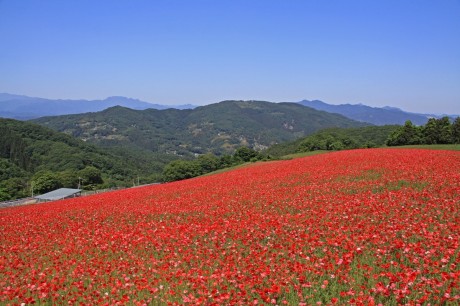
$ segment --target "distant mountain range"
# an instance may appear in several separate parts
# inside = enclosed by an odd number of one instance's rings
[[[361,104],[347,104],[333,105],[317,100],[310,101],[304,100],[297,103],[302,105],[327,112],[340,114],[351,119],[363,122],[367,122],[376,125],[390,125],[394,124],[403,125],[408,120],[417,125],[424,125],[430,117],[439,118],[443,116],[447,116],[453,119],[458,115],[444,115],[422,114],[406,112],[398,108],[388,106],[381,108],[368,106]]]
[[[16,95],[5,93],[0,93],[0,117],[27,120],[47,116],[55,116],[73,114],[77,114],[101,111],[114,106],[120,106],[136,110],[154,109],[159,110],[163,110],[171,108],[180,110],[196,108],[198,106],[189,104],[179,105],[168,105],[156,104],[130,98],[118,96],[110,97],[103,100],[56,100],[40,98],[36,98],[20,95]],[[333,105],[317,100],[304,100],[297,103],[314,109],[342,115],[346,117],[357,121],[370,123],[376,125],[388,125],[397,124],[402,125],[408,120],[417,125],[424,125],[430,117],[439,118],[444,115],[412,113],[404,111],[398,108],[389,106],[383,107],[372,107],[361,104],[347,104]],[[459,115],[446,115],[453,119]]]
[[[330,127],[356,127],[368,125],[339,115],[316,110],[296,103],[275,103],[260,101],[225,101],[222,102],[185,110],[170,109],[162,110],[149,109],[143,110],[134,110],[118,106],[110,108],[100,112],[39,118],[32,121],[34,122],[92,143],[104,146],[134,148],[158,153],[188,156],[210,152],[217,154],[232,154],[237,147],[247,146],[257,149],[263,149],[273,144],[291,140],[308,135],[318,130]]]
[[[0,117],[17,119],[22,120],[26,120],[46,116],[51,116],[73,114],[101,111],[110,107],[117,106],[121,106],[133,109],[142,110],[150,108],[162,110],[170,108],[183,109],[189,109],[197,107],[191,104],[170,106],[150,103],[135,99],[117,96],[107,98],[103,100],[56,100],[30,97],[21,95],[16,95],[5,93],[0,93]]]

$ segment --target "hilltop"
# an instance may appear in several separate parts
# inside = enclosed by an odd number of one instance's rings
[[[81,139],[87,142],[109,147],[121,146],[153,152],[183,156],[193,156],[197,154],[211,153],[218,154],[232,154],[239,146],[247,146],[256,149],[264,149],[274,144],[296,139],[329,127],[356,127],[368,125],[347,118],[341,115],[319,111],[294,103],[274,103],[262,101],[225,101],[217,103],[186,110],[171,109],[161,110],[150,109],[142,110],[134,110],[122,107],[113,107],[100,112],[50,117],[45,117],[33,120],[34,122]]]
[[[51,116],[101,111],[110,107],[117,106],[121,106],[141,110],[150,108],[157,109],[164,109],[173,108],[182,109],[195,108],[191,104],[171,106],[151,103],[136,99],[119,96],[114,96],[101,100],[85,100],[81,99],[75,100],[68,99],[64,100],[48,99],[34,97],[30,97],[22,95],[16,95],[5,93],[0,93],[0,117],[24,120],[47,116]]]
[[[407,112],[395,107],[386,106],[381,108],[377,107],[372,107],[362,104],[345,104],[335,105],[326,103],[322,101],[316,100],[311,101],[307,100],[297,102],[302,105],[327,112],[340,114],[348,118],[362,122],[367,122],[376,125],[403,125],[408,120],[417,125],[421,125],[426,124],[429,118],[440,118],[447,115],[422,114]],[[448,115],[452,120],[458,115]]]

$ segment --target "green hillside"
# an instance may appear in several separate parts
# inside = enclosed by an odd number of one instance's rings
[[[132,181],[139,176],[144,180],[150,181],[158,179],[165,164],[174,159],[167,156],[159,157],[152,154],[143,154],[139,151],[137,155],[122,148],[115,150],[102,149],[62,133],[57,132],[33,123],[7,119],[0,119],[0,200],[6,200],[30,195],[34,183],[36,193],[44,192],[55,187],[77,187],[79,177],[81,177],[80,183],[87,189],[126,185],[132,185]],[[47,188],[40,186],[48,184]],[[156,172],[158,177],[154,177]]]
[[[371,147],[379,147],[385,145],[386,141],[390,134],[397,130],[400,127],[396,125],[387,125],[385,126],[371,126],[355,128],[330,128],[319,131],[311,135],[293,141],[275,145],[267,149],[264,153],[276,157],[303,152],[322,150],[332,150],[349,149]]]
[[[131,149],[140,149],[158,153],[183,156],[192,156],[209,152],[219,155],[233,153],[238,147],[247,146],[256,149],[264,149],[274,144],[292,140],[305,136],[327,127],[354,127],[367,125],[346,118],[340,115],[319,111],[293,103],[274,103],[259,101],[226,101],[186,110],[169,109],[165,110],[148,109],[144,110],[134,110],[121,107],[113,107],[101,112],[51,117],[43,117],[32,121],[89,142],[107,147],[122,146]]]

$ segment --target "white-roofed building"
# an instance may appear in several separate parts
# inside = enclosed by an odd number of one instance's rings
[[[56,190],[40,195],[33,197],[36,199],[40,202],[43,201],[51,201],[65,199],[70,198],[77,197],[81,195],[81,189],[61,188]]]

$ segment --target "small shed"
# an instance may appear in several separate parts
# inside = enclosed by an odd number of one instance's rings
[[[64,199],[68,198],[77,197],[81,195],[81,189],[60,188],[56,190],[34,197],[36,199],[40,202],[41,201],[51,201]]]

